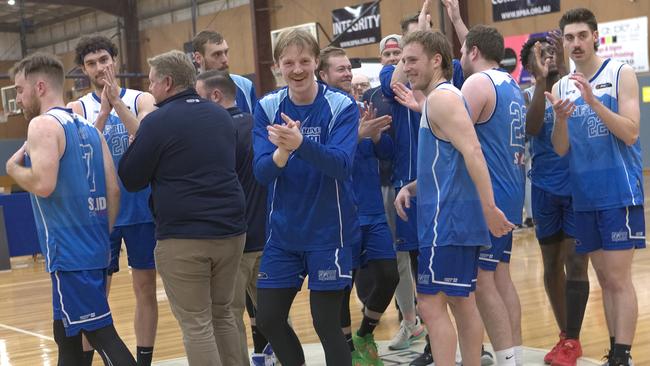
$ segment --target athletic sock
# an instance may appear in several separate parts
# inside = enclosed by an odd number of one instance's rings
[[[264,349],[268,343],[268,341],[266,338],[258,328],[254,325],[252,325],[251,328],[252,335],[254,348],[254,353],[262,353]]]
[[[354,352],[355,350],[354,344],[353,342],[352,333],[344,333],[344,336],[350,350],[350,352]]]
[[[515,364],[518,366],[522,366],[524,365],[523,352],[523,347],[521,346],[516,346],[512,348],[514,348],[515,360]]]
[[[571,339],[579,339],[582,324],[589,295],[589,281],[582,281],[566,280],[566,305],[567,313],[566,338]]]
[[[496,364],[500,366],[516,366],[515,357],[515,353],[514,348],[509,348],[499,351],[495,351],[496,357]]]
[[[363,337],[368,334],[373,333],[375,329],[379,322],[379,320],[373,319],[365,315],[364,314],[359,330],[357,331],[357,335],[361,337]]]
[[[95,351],[93,348],[92,350],[83,352],[83,366],[92,366],[93,359]]]
[[[631,345],[627,345],[615,343],[612,352],[612,359],[610,359],[610,365],[612,361],[616,362],[613,364],[617,365],[628,366],[630,357]]]
[[[610,351],[614,349],[615,341],[615,337],[610,337]]]
[[[151,366],[152,360],[153,351],[153,347],[143,347],[137,346],[137,366]]]

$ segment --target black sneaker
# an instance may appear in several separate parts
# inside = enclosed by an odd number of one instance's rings
[[[433,365],[434,361],[431,353],[431,349],[429,345],[430,344],[427,344],[422,354],[417,358],[410,363],[409,366],[424,366]]]
[[[494,363],[494,359],[493,355],[489,352],[485,350],[484,346],[482,346],[481,355],[481,366],[486,366],[495,364]]]

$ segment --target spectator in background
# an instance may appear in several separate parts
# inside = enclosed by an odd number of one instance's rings
[[[151,183],[152,195],[151,204],[156,222],[157,245],[155,251],[156,263],[172,310],[181,328],[188,360],[191,365],[242,365],[240,339],[236,323],[230,307],[234,294],[235,282],[231,279],[238,269],[244,247],[246,233],[245,201],[235,168],[236,131],[231,117],[225,109],[201,98],[194,89],[196,75],[194,67],[188,57],[180,51],[172,51],[150,58],[150,90],[159,108],[144,118],[134,140],[120,162],[119,175],[128,191],[137,191]]]
[[[353,72],[352,83],[352,93],[355,100],[359,102],[362,101],[363,96],[366,91],[370,89],[371,85],[368,76],[357,72],[357,73]]]

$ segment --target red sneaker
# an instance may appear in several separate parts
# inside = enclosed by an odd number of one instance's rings
[[[566,339],[563,343],[559,351],[553,361],[551,366],[576,366],[578,358],[582,357],[582,351],[580,343],[577,339]]]
[[[559,348],[560,350],[562,344],[566,338],[564,332],[559,333],[559,340],[553,348],[545,355],[544,359],[544,363],[547,364],[551,364],[553,360],[559,351]]]

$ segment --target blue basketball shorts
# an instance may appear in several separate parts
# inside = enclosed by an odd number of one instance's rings
[[[417,293],[433,295],[442,292],[448,296],[468,297],[476,288],[478,266],[480,247],[476,246],[455,246],[422,247],[419,249],[418,264]]]
[[[123,239],[127,249],[128,264],[131,268],[144,270],[149,269],[155,269],[155,265],[154,250],[156,245],[155,232],[155,225],[152,223],[142,223],[132,225],[115,227],[110,235],[111,257],[111,261],[108,268],[108,274],[111,275],[119,271],[119,257]]]
[[[97,270],[71,271],[56,271],[51,273],[52,287],[53,315],[54,320],[63,320],[66,336],[70,337],[78,334],[81,330],[92,331],[111,325],[113,321],[107,300],[106,287],[106,270],[101,269]]]
[[[603,210],[582,212],[580,211],[575,212],[577,229],[576,240],[576,252],[583,254],[592,252],[600,249],[607,250],[618,250],[641,249],[646,247],[645,240],[645,230],[644,209],[642,205]]]
[[[350,287],[352,283],[352,257],[351,248],[347,246],[328,249],[308,251],[295,251],[282,248],[272,244],[267,244],[264,249],[259,270],[257,288],[301,288],[305,277],[308,277],[308,286],[309,290],[327,291],[341,290]]]

